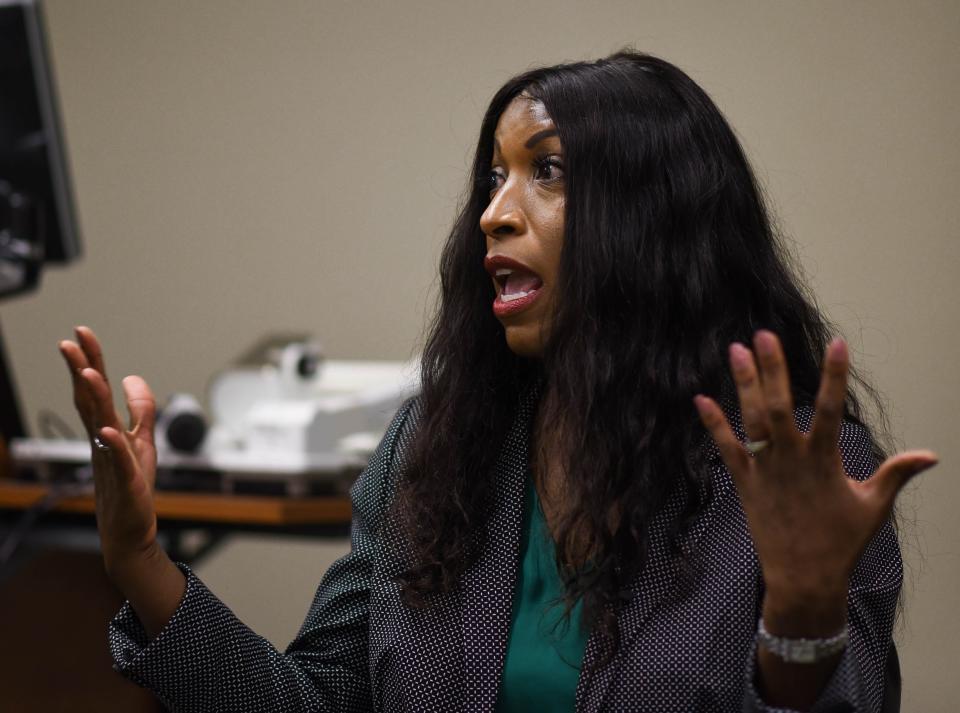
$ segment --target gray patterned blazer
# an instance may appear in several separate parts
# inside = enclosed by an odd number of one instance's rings
[[[375,455],[351,491],[353,510],[350,553],[332,565],[323,577],[300,632],[283,654],[247,627],[182,564],[188,583],[183,601],[164,629],[151,643],[128,603],[109,624],[109,642],[117,671],[153,691],[172,711],[493,711],[509,633],[513,587],[517,574],[528,435],[536,399],[527,393],[501,452],[496,471],[496,499],[485,552],[463,578],[460,589],[424,611],[405,608],[392,578],[400,565],[398,537],[379,527],[394,486],[394,480],[415,429],[417,404],[411,400],[398,412]],[[670,502],[651,528],[651,550],[647,565],[634,582],[619,618],[622,646],[613,662],[588,675],[599,653],[596,638],[588,640],[576,696],[576,711],[636,711],[657,712],[768,711],[753,688],[754,636],[763,592],[759,565],[730,474],[714,454],[715,497],[694,526],[685,545],[699,552],[695,579],[679,594],[676,570],[667,555],[665,522],[676,512],[676,502]],[[850,643],[814,711],[876,711],[883,695],[883,674],[903,568],[894,532],[889,522],[873,541],[853,572],[849,593]],[[867,437],[862,428],[845,422],[839,443],[846,472],[863,479],[874,470]],[[800,429],[809,428],[811,410],[797,409]]]

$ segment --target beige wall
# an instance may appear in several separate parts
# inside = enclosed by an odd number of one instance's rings
[[[739,133],[826,311],[840,321],[855,354],[889,398],[895,430],[905,445],[936,448],[943,461],[907,497],[908,614],[900,631],[908,711],[952,711],[960,690],[956,673],[960,620],[954,609],[960,587],[960,482],[954,477],[959,451],[953,406],[958,395],[957,276],[960,260],[958,119],[960,112],[960,4],[953,2],[572,2],[304,2],[151,2],[49,0],[49,22],[85,239],[86,259],[68,270],[50,271],[37,295],[3,303],[1,319],[32,427],[41,407],[72,418],[66,378],[54,345],[77,323],[89,323],[103,337],[113,375],[143,373],[161,397],[177,389],[202,393],[206,378],[266,329],[312,329],[336,357],[402,358],[416,351],[434,287],[437,251],[453,215],[482,109],[493,90],[510,75],[534,64],[595,57],[627,44],[662,55],[683,67],[712,94]],[[264,618],[272,615],[271,597],[254,556],[236,556],[231,575],[258,592]]]

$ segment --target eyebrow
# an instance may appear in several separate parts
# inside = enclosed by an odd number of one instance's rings
[[[530,149],[545,138],[558,135],[558,130],[555,128],[548,128],[535,133],[528,138],[524,145],[524,148]],[[501,148],[500,143],[496,137],[494,137],[494,143],[495,153],[501,153]]]
[[[524,148],[530,149],[545,138],[558,135],[558,130],[555,128],[549,128],[537,132],[530,136],[524,144]]]

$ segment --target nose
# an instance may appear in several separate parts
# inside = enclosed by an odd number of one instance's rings
[[[524,233],[526,229],[526,219],[523,209],[509,188],[509,180],[494,196],[481,217],[480,226],[483,233],[490,237],[505,237]]]

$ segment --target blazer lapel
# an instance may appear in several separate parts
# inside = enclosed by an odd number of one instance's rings
[[[486,529],[486,542],[479,560],[463,576],[463,646],[465,658],[465,711],[494,711],[510,630],[513,597],[517,577],[524,497],[524,483],[528,467],[530,430],[539,394],[538,387],[530,387],[522,395],[517,415],[500,453],[495,472],[493,511]]]
[[[679,497],[671,498],[667,506],[650,526],[650,540],[647,561],[623,595],[626,600],[617,618],[620,637],[620,648],[616,656],[602,668],[595,669],[602,653],[601,640],[596,629],[591,633],[586,646],[576,693],[576,711],[601,711],[606,693],[619,671],[623,652],[627,649],[637,630],[671,591],[678,572],[670,561],[666,527],[670,516],[679,511],[678,505]]]
[[[651,523],[648,556],[645,564],[624,593],[625,602],[617,618],[621,642],[617,656],[603,668],[592,670],[600,659],[601,641],[595,630],[589,637],[585,651],[576,693],[576,710],[593,713],[603,710],[603,701],[610,686],[618,674],[623,654],[629,647],[640,627],[668,596],[678,594],[679,565],[670,551],[669,526],[681,512],[682,493],[678,488]],[[733,484],[720,457],[716,444],[711,440],[708,448],[707,459],[710,465],[714,489],[713,496],[705,511],[696,519],[679,545],[684,556],[691,556],[696,550],[697,543],[706,529],[723,495]],[[721,403],[736,434],[741,440],[745,438],[736,407],[725,399]]]

